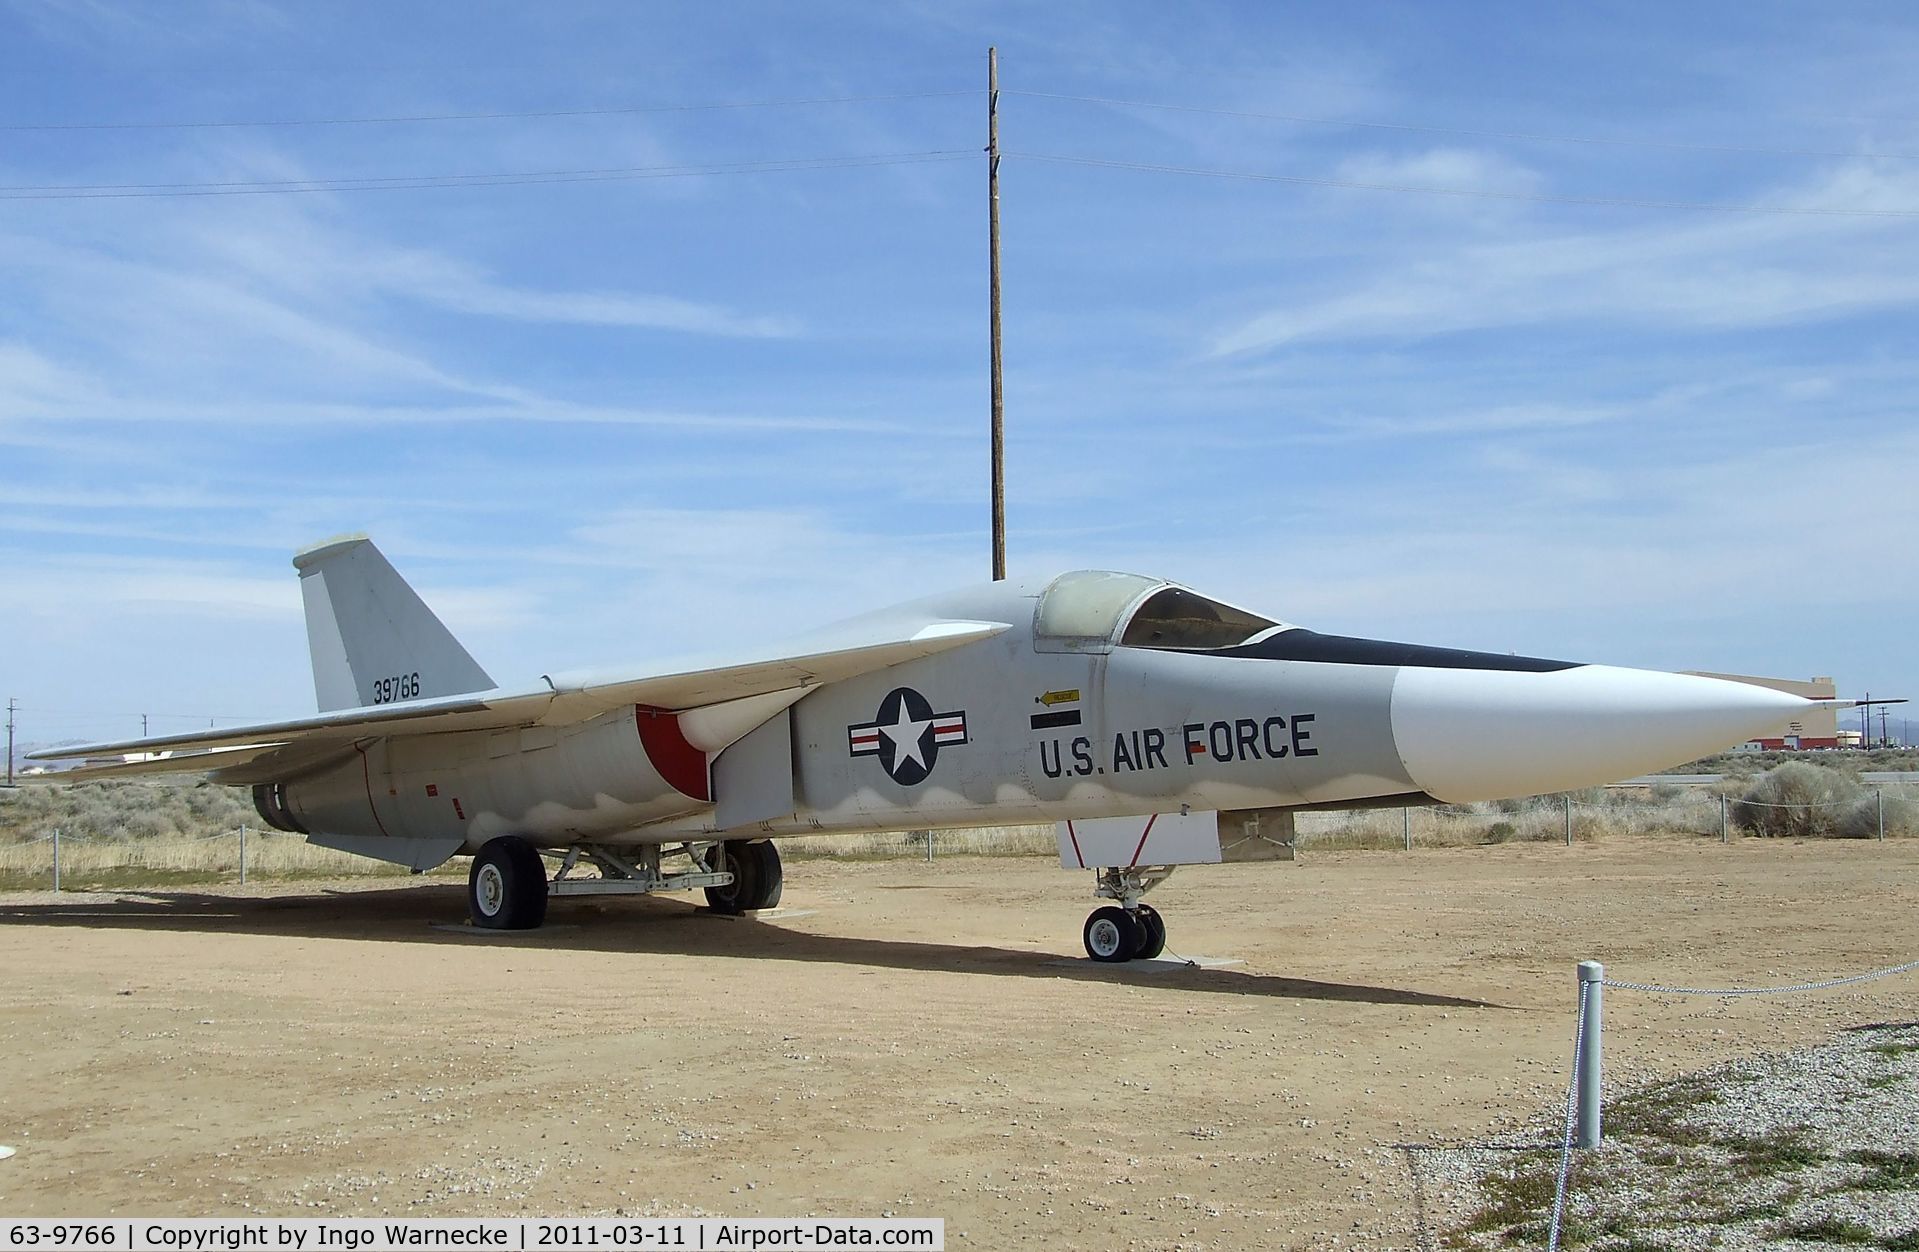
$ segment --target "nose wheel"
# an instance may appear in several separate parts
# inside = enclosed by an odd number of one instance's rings
[[[1116,963],[1133,959],[1133,953],[1144,944],[1144,930],[1131,914],[1120,907],[1106,906],[1094,911],[1088,918],[1083,929],[1084,946],[1089,956],[1097,962]]]
[[[1157,958],[1165,950],[1166,924],[1158,911],[1140,901],[1141,896],[1171,874],[1173,866],[1100,868],[1095,894],[1115,902],[1092,911],[1083,927],[1083,941],[1088,957],[1104,964]]]
[[[1117,906],[1104,906],[1094,911],[1088,918],[1083,929],[1084,946],[1091,959],[1104,963],[1115,963],[1156,958],[1164,951],[1166,933],[1164,920],[1152,907],[1141,904],[1130,910]]]
[[[1143,932],[1141,948],[1135,953],[1134,959],[1148,960],[1158,958],[1164,950],[1166,938],[1166,928],[1164,920],[1152,906],[1141,904],[1137,906],[1136,915],[1142,927]]]

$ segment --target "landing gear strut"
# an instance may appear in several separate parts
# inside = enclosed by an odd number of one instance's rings
[[[1158,957],[1164,949],[1166,938],[1165,922],[1155,909],[1141,902],[1139,898],[1172,874],[1173,866],[1108,867],[1099,870],[1096,895],[1117,902],[1094,910],[1083,927],[1083,942],[1088,955],[1097,962],[1114,963]]]

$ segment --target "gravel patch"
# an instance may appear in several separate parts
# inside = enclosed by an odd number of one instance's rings
[[[1919,1022],[1856,1027],[1819,1046],[1740,1060],[1636,1088],[1608,1091],[1604,1109],[1605,1142],[1592,1151],[1575,1151],[1560,1246],[1606,1252],[1707,1249],[1820,1250],[1843,1247],[1919,1252]],[[1565,1107],[1557,1100],[1518,1132],[1469,1145],[1404,1148],[1416,1184],[1423,1247],[1485,1250],[1546,1246]]]

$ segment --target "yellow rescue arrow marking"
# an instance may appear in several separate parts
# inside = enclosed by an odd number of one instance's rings
[[[1036,702],[1049,707],[1059,704],[1079,701],[1081,692],[1077,689],[1067,689],[1047,692],[1036,698]]]

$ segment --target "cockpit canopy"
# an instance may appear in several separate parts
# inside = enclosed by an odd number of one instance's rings
[[[1207,651],[1233,647],[1281,628],[1282,624],[1165,581],[1132,574],[1103,571],[1080,571],[1059,576],[1041,595],[1035,615],[1034,642],[1039,651],[1104,652],[1115,646],[1188,651]]]

